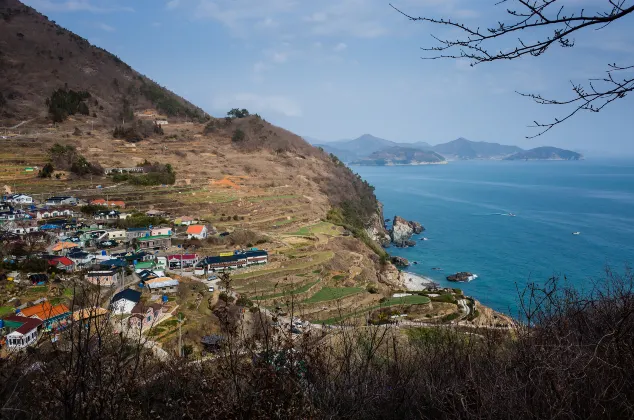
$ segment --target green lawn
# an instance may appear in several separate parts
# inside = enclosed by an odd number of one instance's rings
[[[282,226],[288,224],[289,224],[295,221],[295,218],[293,217],[290,219],[285,219],[276,221],[273,225],[276,227]]]
[[[300,287],[289,292],[283,292],[271,295],[261,296],[255,297],[251,299],[255,301],[270,299],[284,296],[288,295],[292,295],[304,293],[308,291],[312,287],[317,284],[320,280],[314,282],[308,283]]]
[[[298,231],[288,234],[295,236],[308,236],[314,234],[325,234],[335,236],[341,235],[341,228],[336,226],[331,223],[327,222],[321,222],[314,225],[307,226],[301,227]]]
[[[302,303],[313,303],[333,300],[340,299],[344,297],[352,295],[363,292],[364,288],[356,287],[334,288],[326,287],[320,290],[308,299],[303,301]]]
[[[14,309],[13,307],[5,306],[0,306],[0,316],[3,316],[14,313]]]

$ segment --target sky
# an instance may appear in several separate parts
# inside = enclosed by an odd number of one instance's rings
[[[529,126],[535,121],[546,122],[566,115],[566,108],[539,105],[519,95],[518,91],[562,99],[571,97],[570,83],[605,76],[608,63],[634,65],[634,14],[603,29],[575,36],[575,48],[554,47],[543,56],[470,66],[467,60],[422,60],[430,54],[420,48],[437,45],[431,35],[454,38],[456,30],[407,20],[384,0],[22,0],[56,22],[120,57],[135,69],[218,117],[235,107],[244,108],[302,136],[327,141],[355,138],[365,133],[399,142],[425,141],[435,145],[461,137],[479,141],[491,141],[528,147],[551,145],[593,153],[634,154],[634,140],[631,128],[634,106],[632,96],[616,101],[599,113],[583,113],[536,139],[527,139],[538,132]],[[393,5],[412,16],[450,18],[472,26],[490,27],[503,18],[508,3],[496,6],[497,0],[391,0]],[[559,0],[568,9],[604,9],[609,0]],[[495,46],[503,50],[513,44],[503,43]],[[540,34],[526,33],[527,41]]]

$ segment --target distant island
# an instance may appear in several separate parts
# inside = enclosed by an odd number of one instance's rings
[[[354,165],[384,166],[389,165],[411,165],[445,163],[449,160],[578,160],[584,158],[580,153],[553,147],[539,147],[528,151],[516,146],[482,141],[476,142],[461,137],[455,140],[433,146],[425,142],[399,143],[373,136],[369,134],[365,134],[353,140],[343,140],[325,143],[311,138],[306,138],[310,143],[335,156],[344,162]]]
[[[578,160],[583,159],[583,155],[579,153],[554,147],[538,147],[536,148],[519,152],[505,158],[505,160]]]
[[[350,162],[351,165],[378,166],[411,165],[442,164],[447,163],[446,159],[438,153],[431,151],[425,151],[418,149],[397,146],[372,153],[368,157]]]

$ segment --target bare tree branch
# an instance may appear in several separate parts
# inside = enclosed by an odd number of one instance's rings
[[[606,0],[603,10],[588,14],[585,9],[570,11],[566,9],[561,0],[502,0],[495,5],[514,3],[505,9],[510,21],[499,21],[493,26],[485,29],[469,27],[465,24],[448,19],[411,16],[390,3],[391,7],[411,21],[425,22],[458,30],[463,35],[454,39],[443,39],[432,34],[438,44],[430,47],[423,47],[422,50],[433,54],[422,58],[427,60],[444,59],[466,59],[471,61],[471,66],[494,61],[516,59],[527,55],[535,57],[542,55],[554,44],[567,49],[575,46],[575,41],[571,36],[582,31],[602,29],[634,12],[634,3],[630,0]],[[538,94],[520,93],[539,104],[556,105],[570,105],[575,107],[568,114],[549,123],[535,122],[532,126],[540,129],[539,133],[528,138],[538,137],[581,111],[598,112],[617,99],[621,99],[634,90],[634,77],[616,76],[618,72],[624,72],[634,69],[633,65],[623,66],[614,63],[609,65],[606,76],[589,80],[587,84],[572,83],[572,96],[567,99],[549,99]],[[497,40],[506,39],[517,36],[517,45],[510,49],[496,49],[492,44]],[[534,34],[535,31],[547,31],[551,34],[527,42],[521,35],[526,34]]]

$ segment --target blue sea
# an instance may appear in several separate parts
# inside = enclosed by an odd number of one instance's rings
[[[396,215],[421,222],[427,230],[417,240],[416,247],[404,249],[390,248],[389,252],[419,263],[410,267],[409,271],[429,277],[444,285],[455,285],[488,306],[511,315],[517,315],[518,292],[529,282],[541,283],[553,276],[566,277],[568,285],[587,289],[604,274],[607,264],[616,272],[624,272],[629,263],[634,263],[634,161],[585,160],[580,161],[458,161],[443,165],[379,167],[352,166],[353,170],[374,186],[378,199],[383,202],[385,217],[390,219]],[[479,275],[473,282],[458,285],[445,281],[445,276],[460,271],[468,271]],[[444,271],[434,271],[431,267],[441,267]],[[425,236],[428,241],[418,241]]]

